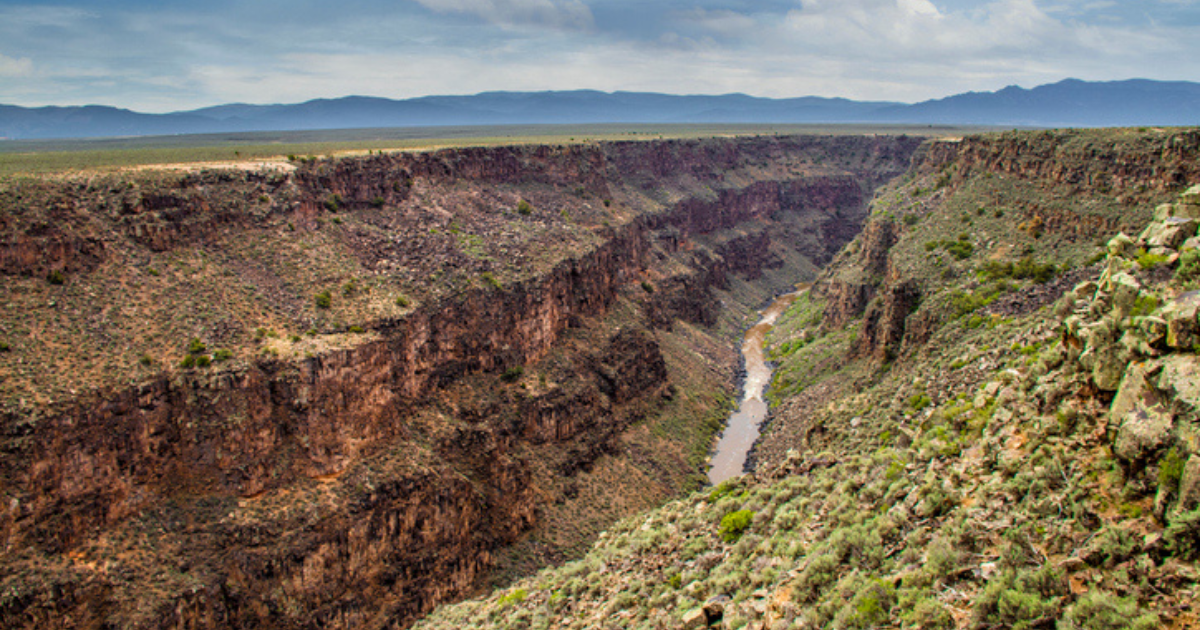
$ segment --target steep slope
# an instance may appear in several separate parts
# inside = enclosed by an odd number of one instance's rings
[[[729,338],[746,309],[815,270],[858,230],[873,188],[906,170],[918,139],[803,137],[472,149],[299,162],[286,170],[173,172],[12,180],[0,192],[0,269],[9,290],[0,321],[0,407],[4,425],[0,479],[7,501],[0,523],[6,550],[0,569],[0,616],[5,627],[401,627],[439,603],[576,551],[613,519],[649,508],[702,480],[702,463],[726,404],[736,365]]]
[[[1046,132],[993,135],[928,145],[910,174],[877,194],[867,226],[781,319],[770,340],[776,371],[774,415],[759,448],[757,473],[623,521],[604,534],[586,558],[537,575],[484,598],[439,610],[418,627],[643,628],[672,627],[831,628],[1195,628],[1200,587],[1196,426],[1200,411],[1196,354],[1200,189],[1185,186],[1200,179],[1200,132],[1181,130],[1162,132]]]

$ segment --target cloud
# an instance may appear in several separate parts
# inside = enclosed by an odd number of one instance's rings
[[[483,19],[487,23],[500,26],[537,25],[558,28],[582,30],[590,28],[594,21],[591,11],[587,5],[578,0],[414,0],[435,13],[450,13],[470,15]]]
[[[32,75],[33,69],[33,62],[29,57],[13,58],[0,54],[0,77],[20,77]]]
[[[88,5],[68,0],[49,8],[0,2],[0,99],[23,105],[105,103],[146,111],[169,111],[233,101],[277,103],[356,94],[403,98],[433,94],[467,94],[490,90],[596,89],[698,93],[742,92],[765,96],[843,96],[856,99],[917,101],[969,90],[994,90],[1013,83],[1029,87],[1070,77],[1101,81],[1134,77],[1195,80],[1200,76],[1200,45],[1193,36],[1196,5],[1153,0],[1135,6],[1103,0],[673,0],[664,3],[629,0],[340,0],[336,6],[307,0],[218,1],[219,11],[179,1],[122,0]],[[1162,26],[1151,26],[1140,15],[1152,15]]]

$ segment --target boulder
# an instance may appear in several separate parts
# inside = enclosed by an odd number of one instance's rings
[[[1164,222],[1168,217],[1175,216],[1173,204],[1167,203],[1156,206],[1152,219],[1156,222]]]
[[[682,630],[694,630],[700,628],[707,627],[708,623],[706,614],[703,608],[695,608],[690,610],[683,615],[681,626]]]
[[[1174,204],[1173,208],[1175,216],[1198,219],[1200,219],[1200,203],[1184,203],[1180,203]]]
[[[1094,296],[1099,287],[1097,283],[1089,280],[1080,283],[1075,286],[1073,290],[1073,295],[1076,300],[1092,298]]]
[[[1123,233],[1119,233],[1109,240],[1107,244],[1108,253],[1112,256],[1125,256],[1132,253],[1135,243],[1134,239]]]
[[[1182,193],[1177,204],[1175,204],[1173,209],[1176,216],[1185,216],[1200,219],[1200,185],[1195,185]]]
[[[1091,372],[1093,381],[1097,388],[1104,391],[1113,391],[1118,389],[1127,363],[1121,348],[1115,344],[1096,349]]]
[[[1137,242],[1143,246],[1147,243],[1165,227],[1165,223],[1158,221],[1151,221],[1139,235]]]
[[[1157,379],[1158,388],[1171,397],[1174,402],[1181,410],[1200,411],[1200,357],[1188,354],[1174,354],[1161,360],[1163,368]]]
[[[1166,321],[1159,317],[1153,316],[1140,317],[1139,324],[1144,338],[1149,345],[1154,346],[1161,343],[1165,339],[1167,332],[1167,325]]]
[[[1180,202],[1189,204],[1200,205],[1200,184],[1196,184],[1191,187],[1180,195]]]
[[[1161,226],[1145,240],[1150,248],[1161,247],[1172,249],[1176,249],[1188,239],[1195,236],[1197,232],[1197,223],[1196,219],[1184,217],[1168,217],[1163,223],[1156,222],[1151,224]]]
[[[1116,429],[1116,438],[1113,444],[1113,451],[1116,456],[1128,462],[1139,462],[1160,449],[1166,444],[1175,418],[1150,380],[1163,367],[1159,362],[1131,364],[1125,372],[1110,410],[1109,426]]]
[[[1200,342],[1200,326],[1197,319],[1200,308],[1200,291],[1192,291],[1179,296],[1168,304],[1162,310],[1162,318],[1167,322],[1167,343],[1170,347],[1178,349],[1190,349]]]
[[[1124,272],[1113,274],[1111,281],[1112,307],[1118,319],[1122,319],[1128,316],[1132,311],[1137,298],[1141,291],[1142,285],[1134,276]]]
[[[720,622],[723,618],[725,607],[731,600],[730,596],[722,594],[713,597],[706,601],[703,608],[707,620],[707,624],[710,625]]]
[[[1182,252],[1185,252],[1189,250],[1200,249],[1200,236],[1187,239],[1184,243],[1182,243],[1178,249]]]
[[[1175,507],[1175,512],[1180,513],[1190,511],[1200,505],[1200,456],[1190,455],[1185,465],[1178,489],[1178,500]]]

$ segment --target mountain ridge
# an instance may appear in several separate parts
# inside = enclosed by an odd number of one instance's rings
[[[0,104],[0,139],[29,139],[383,127],[417,127],[450,125],[637,123],[866,123],[967,124],[1042,127],[1104,127],[1150,125],[1188,125],[1200,123],[1200,83],[1155,81],[1146,79],[1100,82],[1067,79],[1029,89],[1012,86],[993,92],[969,92],[912,104],[811,96],[775,99],[736,93],[716,95],[677,95],[647,92],[579,90],[522,92],[492,91],[469,95],[433,95],[401,100],[359,95],[316,99],[294,104],[228,104],[154,115],[102,105],[29,108]]]

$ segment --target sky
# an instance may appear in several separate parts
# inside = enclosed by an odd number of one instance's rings
[[[993,91],[1012,84],[1028,88],[1069,78],[1100,81],[1136,78],[1200,82],[1200,0],[643,0],[205,0],[138,0],[30,2],[0,1],[0,103],[27,106],[103,104],[147,112],[179,111],[232,102],[266,104],[355,95],[403,98],[500,90],[525,91],[585,89],[700,94],[744,93],[764,97],[826,96],[864,100],[914,102],[970,91]]]

